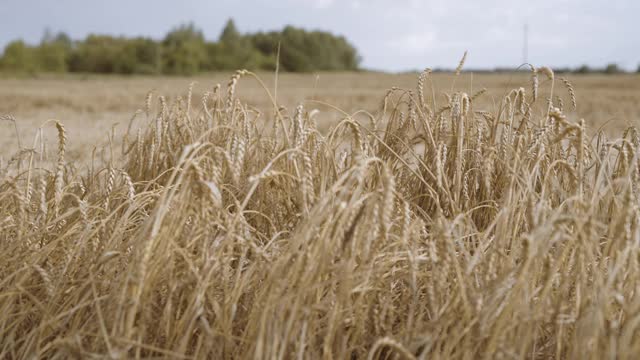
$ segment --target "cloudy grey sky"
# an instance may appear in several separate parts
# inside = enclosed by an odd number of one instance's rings
[[[522,63],[523,23],[529,23],[529,61],[535,65],[572,66],[585,64],[598,67],[613,61],[628,69],[636,69],[640,62],[640,25],[638,19],[640,0],[327,0],[152,0],[0,0],[0,46],[4,47],[11,40],[21,38],[34,43],[40,40],[45,28],[64,31],[76,39],[83,38],[89,33],[104,33],[118,35],[140,35],[160,38],[173,27],[181,23],[192,22],[202,29],[208,39],[216,40],[227,18],[233,17],[240,31],[277,30],[288,24],[313,29],[327,30],[344,35],[356,46],[363,58],[363,66],[374,69],[397,71],[427,67],[455,67],[464,50],[469,50],[467,68],[516,67]]]

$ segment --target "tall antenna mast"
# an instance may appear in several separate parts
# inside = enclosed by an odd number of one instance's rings
[[[528,63],[528,31],[529,33],[528,25],[526,22],[524,25],[523,50],[523,63]]]

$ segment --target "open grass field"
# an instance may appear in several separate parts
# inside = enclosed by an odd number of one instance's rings
[[[570,76],[568,84],[546,67],[532,72],[502,75],[438,74],[402,75],[356,74],[282,75],[275,92],[272,75],[260,75],[268,90],[262,89],[253,73],[195,78],[57,78],[0,80],[0,114],[7,113],[1,122],[0,213],[0,358],[104,359],[153,358],[195,359],[640,359],[640,134],[635,127],[640,119],[640,78],[636,76]],[[19,128],[21,149],[14,134],[14,124]]]

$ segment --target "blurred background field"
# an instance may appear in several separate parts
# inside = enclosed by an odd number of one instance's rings
[[[15,117],[23,147],[30,147],[38,128],[49,119],[59,120],[66,126],[70,140],[68,152],[70,159],[85,159],[95,147],[99,148],[108,143],[108,135],[114,128],[117,135],[122,134],[136,110],[143,108],[147,94],[151,91],[157,96],[165,96],[170,103],[180,96],[186,98],[189,85],[195,82],[193,90],[194,102],[198,102],[205,91],[211,91],[216,84],[221,84],[223,92],[232,72],[220,72],[191,76],[129,76],[85,74],[44,75],[0,78],[0,114],[9,114]],[[350,113],[363,109],[377,116],[387,89],[394,87],[416,90],[417,73],[390,74],[371,72],[333,72],[329,73],[285,73],[278,76],[277,103],[291,111],[302,101],[308,110],[316,108],[321,111],[317,116],[319,127],[324,130],[344,116],[337,111],[321,104],[325,102]],[[608,132],[615,132],[630,125],[640,125],[640,74],[605,75],[601,74],[566,74],[576,90],[578,104],[577,111],[568,113],[571,118],[584,118],[593,133],[597,127],[605,125]],[[523,86],[527,92],[531,91],[530,74],[526,72],[508,73],[467,73],[461,74],[455,83],[455,89],[472,94],[485,87],[488,91],[474,104],[475,110],[495,110],[507,90]],[[263,111],[263,120],[268,123],[273,107],[264,89],[252,78],[242,78],[238,87],[239,97]],[[12,122],[0,122],[0,154],[5,160],[18,150],[18,142]],[[451,73],[436,73],[431,78],[435,92],[450,92],[453,78]],[[570,98],[560,79],[566,75],[557,74],[554,94],[560,96],[568,111]],[[263,72],[258,75],[274,94],[274,72]],[[49,124],[44,131],[51,149],[55,148],[55,128]],[[550,83],[541,77],[541,95],[547,97]],[[444,105],[447,101],[442,97],[435,99],[436,104]],[[144,116],[133,127],[143,126]],[[430,90],[426,95],[432,103]]]
[[[557,107],[571,100],[560,78],[566,76],[576,90],[579,109],[567,115],[572,119],[583,118],[592,129],[606,124],[609,132],[635,124],[640,120],[640,67],[634,68],[635,56],[614,51],[573,60],[570,56],[549,55],[550,48],[538,46],[536,39],[547,29],[542,26],[533,27],[530,40],[528,23],[523,23],[524,37],[511,26],[509,33],[515,37],[505,43],[501,56],[487,58],[480,44],[469,39],[464,43],[441,41],[454,47],[443,51],[427,38],[423,39],[425,28],[403,40],[403,34],[391,42],[370,44],[356,31],[349,31],[355,38],[321,28],[284,24],[280,27],[256,27],[242,20],[239,27],[231,16],[225,21],[221,16],[213,25],[203,21],[185,23],[154,34],[130,32],[121,34],[110,27],[104,33],[94,30],[84,33],[57,31],[68,27],[58,23],[51,31],[48,22],[39,40],[37,32],[31,26],[16,38],[0,33],[0,45],[4,45],[0,57],[0,115],[11,115],[17,118],[18,137],[11,122],[0,122],[0,156],[5,158],[19,150],[19,142],[27,149],[41,124],[50,119],[60,120],[67,128],[71,139],[68,157],[75,160],[106,144],[109,132],[121,133],[134,113],[143,106],[149,90],[171,102],[181,96],[186,97],[190,83],[194,83],[194,102],[217,84],[222,84],[222,91],[236,69],[256,70],[270,91],[277,94],[278,105],[291,110],[301,102],[309,102],[305,108],[321,110],[317,117],[321,131],[345,116],[339,112],[319,103],[324,102],[350,113],[361,110],[376,114],[388,89],[394,87],[415,90],[419,66],[433,66],[435,71],[427,88],[435,93],[462,91],[471,95],[485,87],[487,93],[475,102],[475,110],[494,111],[508,91],[521,86],[531,92],[530,73],[526,71],[512,72],[519,64],[532,63],[536,66],[549,66],[557,73],[553,103]],[[274,109],[265,91],[255,79],[242,79],[238,91],[240,98],[261,110],[266,125]],[[452,88],[451,68],[466,49],[472,50],[465,69],[483,69],[463,73]],[[50,142],[55,141],[55,130],[50,125],[43,130]],[[547,98],[551,83],[541,80],[541,95]],[[429,101],[437,107],[449,102],[442,96]],[[275,78],[276,68],[281,72],[276,90]],[[520,45],[523,50],[521,63],[515,56],[520,53]],[[54,7],[48,10],[54,13],[60,9]],[[394,48],[391,43],[405,44]],[[411,4],[418,10],[420,4]]]

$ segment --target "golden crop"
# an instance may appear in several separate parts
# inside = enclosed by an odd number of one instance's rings
[[[390,89],[373,112],[345,112],[314,101],[290,109],[279,106],[275,94],[263,88],[267,110],[250,105],[235,92],[245,82],[262,80],[249,71],[238,71],[226,86],[207,89],[196,99],[190,87],[187,95],[170,99],[150,94],[136,117],[144,126],[130,125],[122,136],[107,136],[108,149],[77,163],[66,158],[70,139],[61,121],[44,124],[58,133],[57,157],[47,160],[41,135],[2,164],[0,191],[0,358],[317,358],[467,358],[637,358],[640,354],[640,227],[640,137],[633,126],[612,138],[573,116],[581,91],[546,68],[531,68],[530,80],[492,100],[493,108],[477,106],[488,94],[479,87],[468,93],[451,86],[451,91],[433,93],[431,72],[422,72],[414,89]],[[328,111],[339,114],[338,123],[320,131],[317,124]]]

